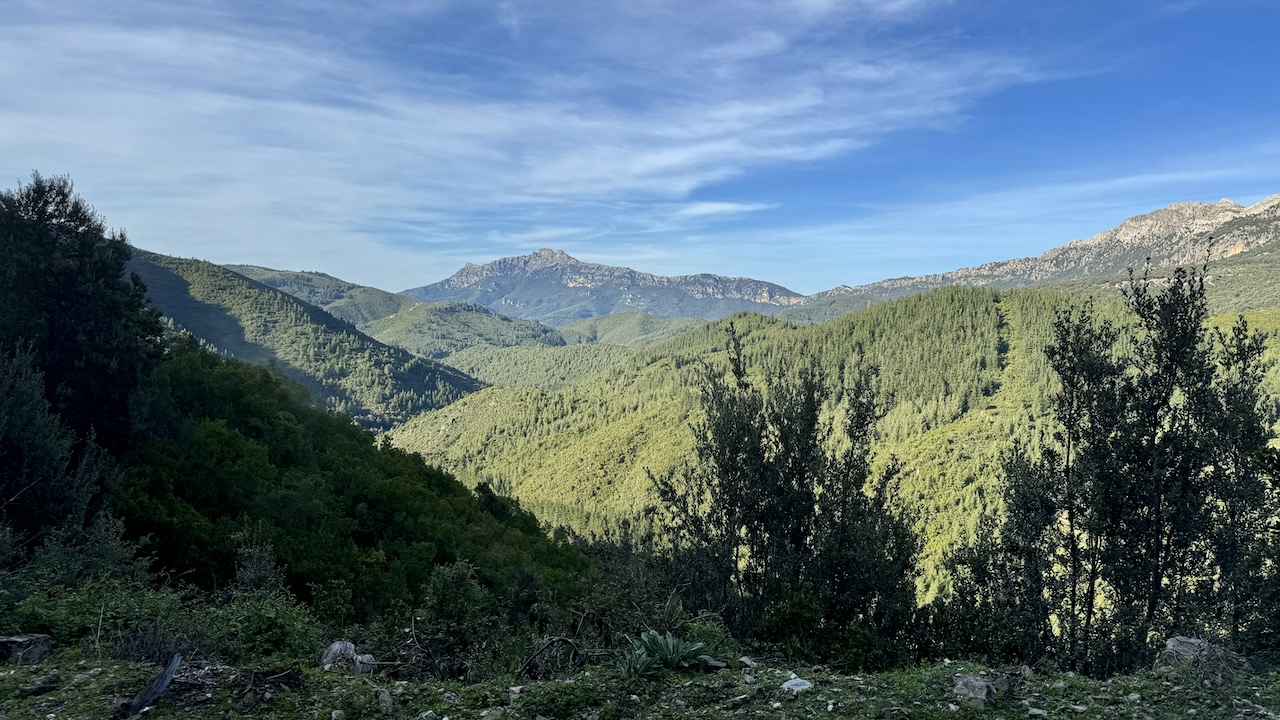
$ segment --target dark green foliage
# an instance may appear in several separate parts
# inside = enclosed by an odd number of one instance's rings
[[[827,390],[821,370],[813,364],[792,376],[772,373],[764,390],[748,381],[741,341],[729,326],[729,376],[709,366],[703,368],[703,421],[694,428],[697,465],[654,480],[666,514],[665,524],[676,562],[687,569],[687,597],[699,607],[723,608],[732,629],[741,634],[784,642],[800,654],[838,659],[856,666],[888,665],[901,659],[913,611],[916,540],[906,525],[891,515],[881,498],[893,473],[880,477],[874,488],[866,488],[872,473],[867,457],[875,419],[875,402],[865,379],[851,388],[839,437],[843,450],[831,451],[832,427],[823,417]]]
[[[1022,644],[1011,656],[1049,650],[1071,667],[1102,675],[1146,662],[1151,642],[1175,634],[1222,634],[1237,641],[1259,611],[1258,592],[1263,586],[1268,526],[1278,507],[1260,458],[1265,457],[1271,420],[1262,403],[1263,343],[1241,319],[1232,331],[1209,334],[1203,272],[1178,270],[1164,283],[1132,278],[1124,294],[1133,322],[1120,327],[1098,319],[1091,309],[1060,314],[1047,356],[1061,384],[1053,402],[1058,429],[1039,460],[1013,458],[1005,490],[1006,517],[999,544],[969,562],[980,604],[985,596],[1004,606],[986,609],[1003,626],[1021,621],[1023,630],[1053,626],[1057,636]],[[1012,649],[1007,645],[987,649],[999,653]]]
[[[510,630],[497,611],[500,604],[489,590],[480,584],[474,567],[464,561],[450,565],[436,567],[422,591],[420,599],[412,613],[409,642],[401,644],[397,660],[413,667],[416,673],[424,676],[448,679],[465,679],[473,674],[486,675],[493,670],[491,664],[505,656],[505,639]]]
[[[489,513],[477,498],[449,476],[423,465],[418,457],[374,443],[372,437],[342,417],[312,409],[304,393],[265,370],[180,346],[157,372],[149,389],[154,398],[146,436],[130,459],[116,503],[134,535],[165,539],[153,547],[159,565],[203,587],[225,586],[237,576],[236,559],[247,537],[273,546],[291,588],[305,599],[313,588],[328,588],[328,602],[342,595],[338,586],[349,589],[351,609],[333,608],[365,619],[396,600],[412,603],[437,564],[470,559],[487,585],[505,594],[516,587],[520,569],[528,566],[547,587],[570,592],[583,562],[578,555],[545,539],[532,518],[506,501],[489,500],[489,509],[501,510],[501,518]]]
[[[78,196],[67,177],[46,178],[34,172],[30,183],[0,193],[0,350],[8,354],[21,345],[30,349],[44,381],[52,412],[81,439],[92,434],[96,443],[116,452],[128,442],[131,393],[158,360],[161,328],[157,315],[146,307],[145,288],[137,278],[124,275],[131,252],[123,232],[107,230],[101,217]]]
[[[65,524],[80,526],[86,519],[90,503],[102,484],[102,460],[98,451],[90,443],[77,453],[78,444],[74,435],[52,411],[46,398],[42,374],[34,366],[35,357],[28,351],[20,350],[15,355],[0,351],[0,525],[8,529],[16,549],[25,547],[27,556],[54,529]]]

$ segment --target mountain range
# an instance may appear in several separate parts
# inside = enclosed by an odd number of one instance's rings
[[[1091,295],[1100,310],[1120,317],[1119,292],[1127,269],[1149,264],[1157,276],[1173,265],[1211,260],[1207,292],[1214,313],[1247,312],[1252,327],[1280,330],[1280,195],[1248,207],[1229,202],[1178,204],[1130,219],[1118,227],[1034,257],[802,296],[762,281],[704,275],[668,278],[583,262],[552,250],[465,268],[444,282],[422,288],[418,298],[353,284],[328,275],[239,265],[226,268],[138,251],[133,263],[157,307],[174,323],[231,356],[272,364],[304,384],[320,400],[471,483],[485,482],[521,500],[544,520],[588,533],[610,532],[623,522],[643,525],[654,500],[649,478],[688,461],[698,409],[696,368],[722,363],[726,327],[741,333],[755,374],[814,357],[836,380],[862,364],[878,367],[884,408],[875,462],[902,468],[893,503],[911,518],[924,543],[923,596],[946,590],[943,557],[972,538],[977,516],[990,510],[1001,455],[1015,437],[1030,440],[1043,430],[1052,383],[1043,355],[1056,310]],[[1280,398],[1280,374],[1273,367],[1267,387]],[[842,400],[838,388],[829,399],[837,416]]]
[[[559,250],[543,249],[528,255],[500,259],[482,265],[468,264],[444,281],[403,291],[404,295],[423,301],[474,302],[505,314],[534,319],[552,325],[561,325],[592,317],[624,312],[640,312],[663,318],[692,317],[714,319],[745,310],[767,314],[803,301],[803,296],[778,285],[764,281],[707,274],[679,276],[660,276],[625,268],[582,262]]]
[[[1155,268],[1225,259],[1265,244],[1280,225],[1280,194],[1246,207],[1227,199],[1214,203],[1184,202],[1131,218],[1117,227],[1053,249],[1039,256],[993,262],[943,273],[890,279],[854,287],[844,285],[807,296],[766,281],[709,274],[660,276],[627,268],[584,262],[558,250],[542,249],[527,255],[503,258],[480,265],[468,264],[443,281],[402,291],[399,296],[423,301],[477,304],[502,315],[530,319],[553,326],[619,313],[638,312],[656,317],[718,319],[739,311],[776,314],[798,323],[820,322],[869,304],[949,285],[1008,288],[1115,275],[1148,264]]]

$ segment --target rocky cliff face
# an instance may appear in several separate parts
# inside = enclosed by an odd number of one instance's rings
[[[1122,274],[1129,268],[1140,269],[1149,262],[1154,268],[1193,264],[1225,259],[1280,239],[1280,194],[1246,207],[1226,198],[1216,203],[1179,203],[1129,219],[1120,225],[1091,237],[1057,247],[1039,256],[994,262],[944,273],[890,279],[856,287],[843,286],[808,297],[802,306],[783,313],[790,319],[803,322],[818,322],[873,302],[916,293],[947,285],[962,285],[1012,288],[1051,282]]]
[[[582,262],[559,250],[543,249],[528,255],[500,259],[483,265],[467,264],[452,276],[438,283],[403,292],[419,300],[477,302],[495,311],[557,324],[610,313],[638,311],[661,317],[696,317],[717,318],[742,310],[770,312],[802,302],[805,297],[775,284],[750,279],[704,274],[681,276],[660,276],[621,267]]]

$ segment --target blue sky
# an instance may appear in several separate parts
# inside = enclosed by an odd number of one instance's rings
[[[653,0],[391,0],[387,2],[154,0],[0,0],[0,185],[11,187],[35,170],[72,176],[80,192],[140,247],[183,256],[319,271],[391,290],[439,281],[461,265],[553,246],[585,259],[666,274],[709,272],[767,279],[806,292],[1029,255],[1104,230],[1132,215],[1179,201],[1256,200],[1280,192],[1280,5],[1276,0],[844,0],[703,1]]]

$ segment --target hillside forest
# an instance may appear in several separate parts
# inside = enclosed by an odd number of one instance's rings
[[[899,670],[955,659],[1056,669],[1100,679],[1148,668],[1169,636],[1209,638],[1262,664],[1280,658],[1280,456],[1274,446],[1277,396],[1274,337],[1280,314],[1264,282],[1266,253],[1238,258],[1018,289],[946,287],[875,304],[812,325],[744,312],[713,322],[624,314],[549,327],[464,304],[421,302],[327,278],[169,258],[135,249],[76,193],[69,178],[36,175],[0,197],[0,635],[45,632],[64,650],[162,664],[175,653],[252,667],[310,667],[330,640],[345,637],[386,663],[384,674],[408,682],[517,682],[595,668],[634,693],[672,672],[715,671],[746,652],[851,672]]]

